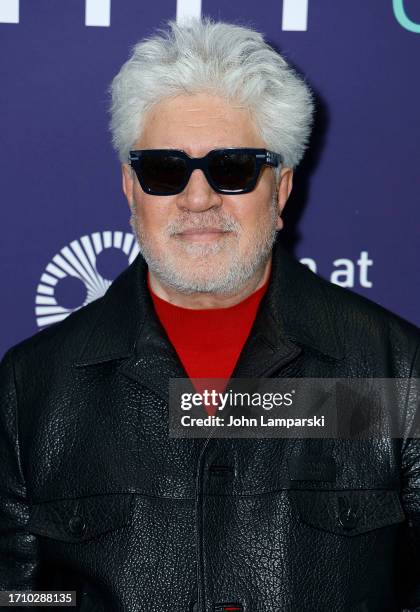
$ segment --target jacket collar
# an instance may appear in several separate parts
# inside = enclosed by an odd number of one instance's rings
[[[237,378],[268,376],[283,364],[298,355],[304,346],[338,360],[343,356],[326,295],[325,282],[286,252],[277,240],[274,246],[271,277],[268,289],[261,302],[255,321],[232,376]],[[102,303],[95,323],[75,363],[79,367],[119,359],[126,359],[121,369],[125,374],[154,388],[162,389],[164,379],[188,376],[156,315],[147,285],[147,265],[140,252],[131,265],[118,276],[101,299]]]

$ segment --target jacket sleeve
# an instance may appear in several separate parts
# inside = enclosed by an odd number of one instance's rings
[[[420,344],[414,357],[407,406],[406,431],[409,437],[402,439],[402,471],[401,494],[406,520],[402,525],[397,568],[401,608],[405,611],[420,611]]]
[[[18,401],[13,360],[14,354],[14,348],[10,348],[6,353],[0,363],[0,590],[36,590],[35,577],[37,566],[37,541],[35,536],[24,530],[29,518],[29,506],[24,478],[21,463],[18,427]]]

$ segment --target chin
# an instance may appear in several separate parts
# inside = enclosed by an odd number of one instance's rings
[[[220,274],[209,274],[201,275],[195,274],[186,276],[184,272],[174,276],[174,281],[179,285],[183,285],[187,290],[194,291],[213,291],[215,287],[219,287],[223,282],[223,278]]]
[[[154,273],[159,277],[162,282],[170,286],[174,289],[182,293],[223,293],[224,291],[227,276],[227,269],[218,265],[211,265],[209,270],[209,260],[198,260],[186,262],[184,266],[180,266],[180,261],[177,262],[177,266],[168,266],[168,262],[163,266],[154,269]]]

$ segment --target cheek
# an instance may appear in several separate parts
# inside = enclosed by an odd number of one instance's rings
[[[271,201],[254,197],[243,203],[244,204],[239,203],[235,211],[234,215],[237,220],[241,224],[243,233],[247,235],[253,234],[259,228],[263,225],[267,225],[272,220],[272,208]]]
[[[240,211],[244,228],[250,229],[257,228],[272,222],[273,214],[274,183],[268,167],[260,180],[255,190],[249,194],[245,195],[244,205]]]
[[[150,235],[158,238],[166,224],[166,220],[165,215],[158,203],[150,201],[150,195],[148,199],[147,197],[142,198],[141,202],[137,201],[137,206],[136,219],[139,226]]]

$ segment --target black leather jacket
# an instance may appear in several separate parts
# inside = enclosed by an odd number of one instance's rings
[[[420,608],[420,440],[389,438],[363,441],[284,439],[176,439],[168,437],[168,379],[187,376],[155,315],[146,284],[146,264],[140,255],[114,282],[104,296],[8,350],[0,366],[0,589],[78,590],[78,610],[173,612],[241,610],[248,612],[373,612]],[[238,377],[419,377],[420,368],[418,329],[370,301],[321,279],[275,245],[272,278],[233,376]],[[303,480],[290,477],[290,458],[312,462],[329,460],[335,467],[333,479],[308,472]],[[400,406],[408,422],[413,419],[416,405]],[[350,515],[342,516],[340,497],[345,498]],[[351,517],[353,504],[359,512]]]

